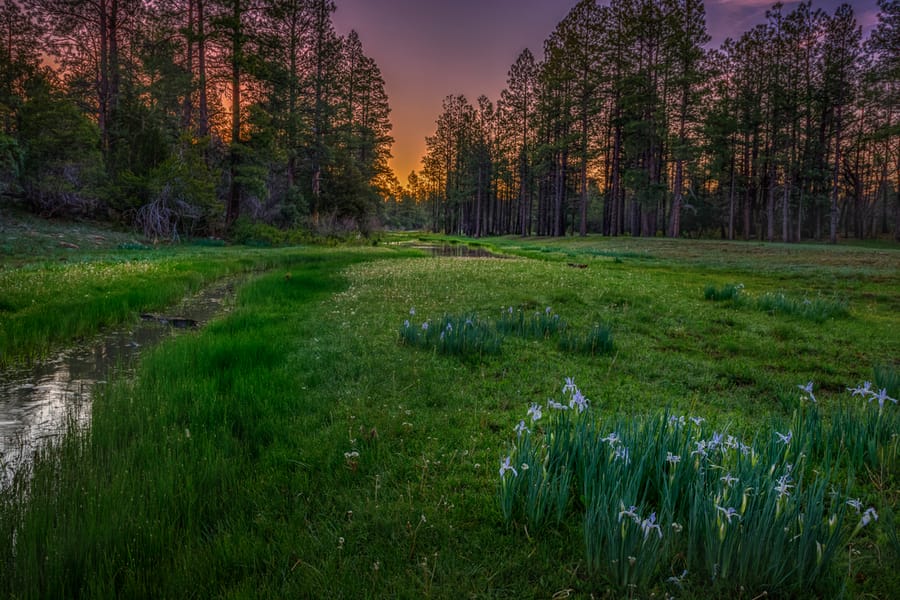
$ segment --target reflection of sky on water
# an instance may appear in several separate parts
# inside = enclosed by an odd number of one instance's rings
[[[65,431],[70,422],[83,426],[89,425],[91,417],[91,395],[95,385],[104,383],[117,372],[128,372],[143,349],[154,345],[176,330],[155,321],[141,321],[129,329],[109,333],[80,346],[64,350],[48,360],[28,368],[18,367],[0,372],[0,476],[0,483],[10,476],[14,468],[28,458],[41,444],[51,442]],[[215,286],[164,313],[194,319],[201,324],[223,311],[233,288],[232,282]]]
[[[428,252],[434,257],[482,258],[504,259],[509,257],[502,255],[496,254],[484,248],[478,247],[471,247],[465,244],[440,244],[436,245],[422,244],[410,245],[410,247]]]

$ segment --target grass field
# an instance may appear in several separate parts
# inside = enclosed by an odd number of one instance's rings
[[[111,386],[95,403],[91,431],[70,434],[59,448],[46,451],[0,500],[0,593],[9,597],[471,597],[733,597],[786,596],[891,598],[900,586],[896,513],[900,507],[900,407],[873,395],[854,396],[846,389],[870,381],[896,399],[900,332],[900,251],[895,249],[591,238],[547,240],[504,238],[480,242],[516,259],[430,258],[391,247],[323,250],[173,249],[133,277],[121,275],[121,290],[151,288],[177,274],[196,285],[236,267],[269,269],[239,290],[235,311],[196,334],[173,339],[146,355],[134,379]],[[54,298],[70,295],[91,304],[106,293],[87,275],[74,289],[63,282],[70,269],[32,263],[0,272],[5,281],[38,281],[7,302],[0,325],[20,317],[23,299],[34,296],[36,311],[52,315]],[[496,354],[401,342],[405,326],[460,324],[468,319],[501,338]],[[524,334],[503,325],[503,314],[546,315],[548,306],[573,334],[584,335],[600,324],[612,333],[612,349],[594,354],[574,351],[556,333]],[[78,269],[138,269],[141,257],[111,250]],[[555,411],[571,397],[570,377],[591,406],[583,413]],[[710,449],[716,436],[746,445],[744,457]],[[740,284],[738,298],[707,300],[704,290]],[[142,310],[151,297],[130,303],[121,314]],[[729,496],[732,476],[749,482]],[[815,405],[799,386],[812,382]],[[695,432],[688,418],[705,419]],[[754,575],[739,565],[762,565]]]

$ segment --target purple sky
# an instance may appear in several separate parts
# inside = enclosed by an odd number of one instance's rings
[[[505,85],[508,69],[526,46],[540,59],[544,40],[578,0],[336,0],[335,27],[342,36],[354,29],[359,33],[365,53],[376,60],[382,72],[392,109],[394,144],[391,166],[404,185],[409,172],[420,169],[420,160],[425,150],[424,137],[433,133],[443,98],[450,94],[463,94],[473,103],[481,93],[496,101]],[[764,12],[774,4],[774,0],[706,0],[707,28],[715,48],[727,37],[735,37],[765,20]],[[877,0],[849,0],[866,35],[877,18]],[[813,0],[813,6],[832,14],[841,0]],[[799,2],[783,2],[785,13],[790,12]]]

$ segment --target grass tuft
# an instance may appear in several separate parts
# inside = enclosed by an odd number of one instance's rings
[[[569,333],[562,335],[559,340],[559,349],[564,352],[577,353],[592,356],[607,354],[611,354],[615,349],[612,332],[610,327],[602,324],[596,324],[590,331],[585,334]]]
[[[710,284],[704,288],[704,296],[706,300],[714,301],[718,302],[723,301],[736,301],[740,296],[741,292],[744,288],[743,284],[726,284],[720,288],[718,288],[714,285]]]
[[[528,312],[523,309],[515,309],[511,306],[502,309],[495,325],[497,331],[503,334],[510,335],[526,339],[546,339],[562,333],[567,329],[567,323],[563,320],[548,307],[543,311]]]
[[[413,347],[435,349],[438,353],[463,357],[499,354],[503,337],[474,314],[460,316],[446,315],[435,322],[426,319],[419,325],[407,319],[400,329],[400,338],[402,342]]]
[[[757,309],[772,314],[784,314],[798,317],[818,323],[822,323],[831,319],[848,317],[849,313],[849,306],[847,300],[835,298],[830,299],[821,297],[810,298],[806,297],[798,298],[779,292],[777,293],[766,293],[757,298],[755,304]]]

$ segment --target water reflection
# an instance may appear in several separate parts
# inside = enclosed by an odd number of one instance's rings
[[[8,479],[16,468],[31,456],[36,448],[64,433],[70,419],[82,426],[88,425],[91,418],[91,398],[95,386],[103,384],[116,373],[127,372],[133,368],[141,351],[174,334],[190,334],[191,329],[176,328],[162,319],[142,319],[129,329],[107,333],[82,345],[66,349],[45,361],[27,368],[20,367],[0,371],[0,482]],[[234,280],[215,285],[167,310],[165,314],[194,320],[201,326],[210,319],[226,311],[233,295]]]
[[[424,244],[419,245],[413,245],[409,247],[428,252],[435,257],[485,258],[500,259],[509,258],[506,256],[494,253],[482,247],[470,246],[463,244],[436,244],[432,245]]]

